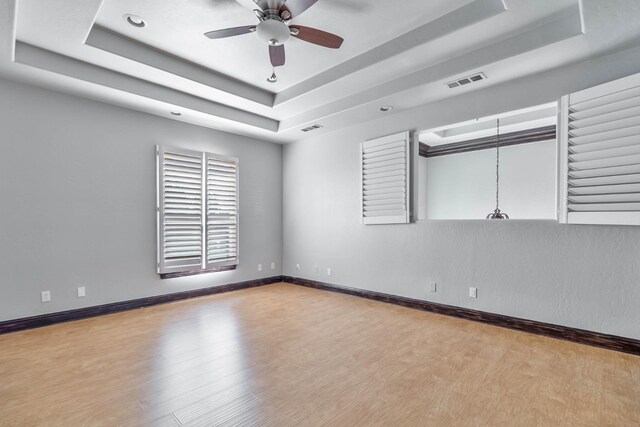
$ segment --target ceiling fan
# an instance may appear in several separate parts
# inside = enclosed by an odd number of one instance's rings
[[[292,20],[317,2],[319,0],[253,0],[260,9],[254,9],[255,13],[260,22],[256,25],[251,25],[224,29],[207,32],[205,36],[211,39],[225,38],[254,32],[268,44],[271,63],[274,68],[285,64],[285,49],[284,44],[292,36],[304,41],[329,48],[336,49],[340,48],[344,39],[334,34],[317,29],[296,25],[290,25]],[[275,74],[268,81],[275,81]]]

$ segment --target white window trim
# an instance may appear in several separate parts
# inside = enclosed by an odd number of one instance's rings
[[[239,205],[239,158],[169,146],[156,146],[156,203],[157,247],[157,273],[162,275],[169,274],[192,274],[219,271],[221,267],[231,267],[239,264],[239,224],[240,220]],[[201,179],[201,261],[198,268],[188,268],[184,266],[166,266],[163,260],[164,236],[164,208],[163,177],[164,167],[162,154],[166,152],[189,155],[200,158],[202,170]],[[224,162],[230,162],[235,164],[235,200],[236,204],[235,215],[236,228],[235,233],[235,259],[221,262],[209,262],[207,242],[208,231],[207,226],[207,168],[209,159],[218,160]]]

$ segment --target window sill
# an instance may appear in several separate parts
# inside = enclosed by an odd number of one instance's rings
[[[223,266],[206,269],[193,270],[181,272],[160,273],[160,279],[167,279],[183,277],[212,273],[226,271],[235,270],[238,265],[233,265],[229,266]]]

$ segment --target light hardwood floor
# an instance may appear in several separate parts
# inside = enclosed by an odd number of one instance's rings
[[[0,426],[169,426],[262,425],[285,426],[371,426],[375,425],[458,426],[640,426],[640,357],[560,341],[339,294],[284,284],[277,284],[0,336]]]

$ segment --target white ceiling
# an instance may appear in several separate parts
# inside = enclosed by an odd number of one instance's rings
[[[640,38],[640,3],[636,0],[422,0],[385,1],[355,0],[321,0],[292,22],[336,33],[346,39],[341,50],[327,49],[293,39],[286,43],[287,64],[278,68],[279,82],[273,86],[265,81],[271,70],[266,47],[261,45],[254,33],[216,41],[205,38],[204,31],[256,23],[251,0],[191,0],[187,2],[163,2],[142,0],[3,0],[0,6],[0,70],[2,76],[166,117],[276,142],[289,142],[381,118],[380,105],[394,105],[392,116],[431,103],[637,45]],[[448,89],[444,83],[482,70],[489,79],[460,88]],[[145,28],[133,28],[122,19],[128,13],[139,15],[149,23]],[[324,128],[305,134],[299,130],[317,122]],[[180,111],[182,116],[175,118],[169,111]]]
[[[96,20],[97,24],[159,49],[272,92],[279,92],[402,34],[469,1],[466,0],[407,0],[402,2],[402,19],[397,19],[397,2],[360,0],[321,0],[301,15],[293,19],[292,24],[315,27],[341,36],[346,40],[340,50],[327,49],[292,38],[285,45],[287,60],[286,66],[277,69],[279,80],[276,84],[267,83],[266,79],[272,72],[266,43],[260,41],[256,34],[249,34],[223,39],[211,40],[203,36],[204,32],[225,28],[258,24],[258,20],[252,10],[258,7],[250,0],[195,0],[179,2],[159,2],[155,0],[104,0]],[[141,16],[149,25],[143,29],[128,25],[122,17],[126,12]]]

